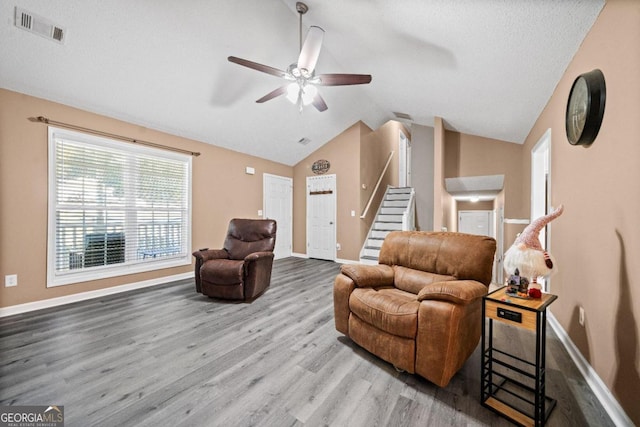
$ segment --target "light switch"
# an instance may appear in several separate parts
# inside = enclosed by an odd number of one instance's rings
[[[354,217],[356,216],[356,214],[354,210],[351,210],[351,216]]]
[[[263,216],[263,210],[258,210],[258,216],[261,217]]]
[[[247,166],[245,170],[246,174],[253,175],[255,174],[255,168],[251,167],[249,167]]]

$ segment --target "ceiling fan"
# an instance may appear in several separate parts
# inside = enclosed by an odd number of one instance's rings
[[[291,82],[272,91],[255,102],[262,103],[285,94],[289,100],[297,105],[302,113],[303,106],[311,104],[320,112],[327,110],[327,105],[319,93],[316,86],[333,86],[367,84],[371,82],[371,75],[359,74],[323,74],[315,75],[315,68],[321,49],[324,34],[324,30],[317,26],[311,26],[303,45],[302,40],[302,15],[308,11],[308,6],[301,2],[296,2],[296,9],[300,17],[299,29],[300,35],[300,52],[297,62],[290,65],[286,70],[282,70],[234,56],[229,56],[228,60],[233,63],[282,78]]]

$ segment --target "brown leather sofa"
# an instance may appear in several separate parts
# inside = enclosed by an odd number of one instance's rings
[[[245,219],[231,219],[223,249],[205,249],[194,252],[193,255],[196,259],[195,270],[196,291],[215,298],[238,300],[251,300],[264,292],[270,284],[277,226],[275,220]]]
[[[417,374],[442,387],[446,386],[455,373],[462,367],[479,343],[482,322],[481,309],[482,298],[487,292],[492,276],[492,267],[496,245],[495,240],[489,237],[447,232],[396,231],[389,234],[382,245],[378,265],[343,265],[334,283],[334,309],[336,329],[370,352],[391,363],[398,369]]]

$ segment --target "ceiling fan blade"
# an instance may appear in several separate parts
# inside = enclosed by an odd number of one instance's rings
[[[326,110],[328,108],[324,100],[318,92],[313,99],[312,104],[318,111],[322,112]]]
[[[285,77],[286,73],[285,71],[251,61],[233,56],[229,56],[227,61],[259,71],[276,76],[281,77]]]
[[[317,26],[311,26],[308,32],[304,43],[300,52],[297,64],[298,69],[305,70],[308,74],[306,77],[310,76],[315,68],[321,50],[324,33],[324,30]]]
[[[282,95],[286,93],[287,91],[288,85],[286,85],[276,89],[257,100],[256,99],[256,103],[263,103],[274,98]]]
[[[354,85],[362,84],[366,84],[370,83],[372,79],[371,75],[359,74],[322,74],[316,77],[316,79],[319,80],[316,84],[324,86]]]

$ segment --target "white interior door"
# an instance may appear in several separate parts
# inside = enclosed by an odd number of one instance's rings
[[[531,160],[531,221],[547,214],[550,210],[550,155],[551,131],[549,128],[532,149]],[[549,235],[548,224],[539,232],[539,238],[542,246],[548,251],[550,251],[549,242],[550,242]],[[548,279],[541,278],[539,281],[544,291],[549,292],[548,284]]]
[[[458,216],[458,231],[464,233],[494,237],[493,226],[493,211],[477,210],[472,211],[459,211]]]
[[[293,181],[291,178],[268,174],[263,174],[263,218],[276,220],[277,224],[276,241],[274,252],[274,258],[277,259],[291,256],[292,246],[292,193]]]
[[[331,260],[335,260],[336,256],[336,174],[326,175],[307,177],[307,255],[312,258]]]
[[[402,131],[399,131],[399,139],[398,148],[399,162],[398,177],[399,187],[411,187],[411,148],[410,141]]]

